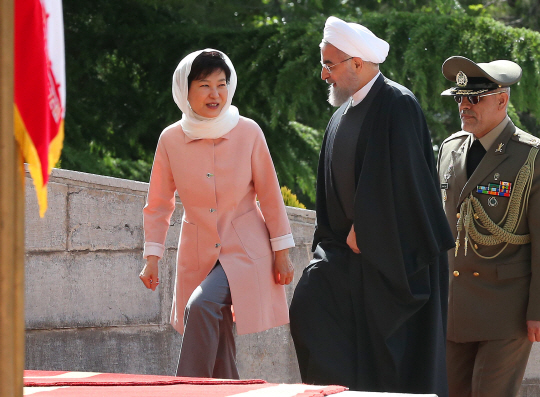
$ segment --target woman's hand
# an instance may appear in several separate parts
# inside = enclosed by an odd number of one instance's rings
[[[139,275],[141,280],[147,288],[153,291],[156,289],[159,284],[158,271],[158,263],[159,257],[150,254],[147,258],[147,262],[145,266]]]
[[[294,269],[291,261],[289,255],[288,249],[283,249],[285,250],[275,251],[274,274],[276,284],[287,285],[291,283],[293,279],[294,273]]]

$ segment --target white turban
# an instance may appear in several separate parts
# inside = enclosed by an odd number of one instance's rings
[[[235,106],[231,106],[232,99],[237,85],[237,76],[233,65],[227,55],[220,51],[208,48],[207,49],[198,51],[191,53],[181,60],[173,75],[172,84],[172,91],[174,100],[183,114],[180,123],[185,134],[192,139],[216,139],[226,134],[236,126],[239,120],[239,114],[238,110]],[[196,57],[203,52],[217,52],[222,55],[231,72],[230,81],[228,85],[228,95],[227,100],[220,113],[216,118],[207,118],[197,115],[192,109],[188,101],[188,77],[190,73],[192,64]]]
[[[327,19],[325,24],[323,40],[329,43],[350,56],[362,58],[362,60],[378,64],[384,62],[388,54],[389,48],[389,44],[376,36],[368,29],[360,24],[352,23],[348,23],[338,18],[332,16]]]

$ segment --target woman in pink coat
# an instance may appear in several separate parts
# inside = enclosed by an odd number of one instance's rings
[[[229,58],[220,51],[208,49],[189,54],[180,63],[174,73],[172,87],[174,100],[182,112],[182,119],[166,128],[160,136],[154,160],[146,205],[143,212],[145,237],[144,255],[147,264],[139,275],[145,286],[154,291],[159,283],[157,262],[163,255],[170,218],[175,208],[175,190],[183,204],[184,212],[177,257],[177,270],[170,323],[183,337],[177,376],[227,378],[238,379],[231,308],[234,304],[237,334],[258,332],[289,322],[284,286],[292,281],[294,271],[287,251],[294,243],[274,167],[261,129],[254,121],[240,116],[236,107],[231,105],[237,82],[236,72]]]

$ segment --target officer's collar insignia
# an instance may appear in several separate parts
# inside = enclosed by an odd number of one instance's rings
[[[456,81],[457,85],[461,87],[465,87],[467,85],[468,81],[468,79],[464,72],[460,71],[459,71],[456,76]]]
[[[500,143],[498,147],[495,151],[495,152],[500,153],[504,152],[503,151],[503,149],[502,149],[504,145],[504,143]]]

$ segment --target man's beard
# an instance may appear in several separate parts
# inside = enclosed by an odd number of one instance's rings
[[[328,98],[328,102],[333,106],[338,107],[344,103],[352,96],[347,86],[343,88],[332,85],[330,85],[329,88]]]
[[[347,102],[350,97],[356,92],[356,88],[359,84],[359,80],[355,73],[351,71],[347,71],[347,79],[342,79],[342,81],[347,81],[347,84],[343,84],[343,86],[339,86],[332,84],[329,86],[328,101],[332,106],[338,107]]]

